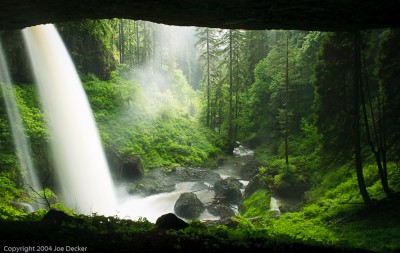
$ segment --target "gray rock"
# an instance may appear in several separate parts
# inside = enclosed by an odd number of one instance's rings
[[[129,159],[122,164],[121,173],[121,178],[125,180],[136,180],[142,178],[144,174],[144,169],[143,165],[139,156],[135,155]]]
[[[212,203],[211,205],[207,207],[207,210],[212,214],[216,216],[220,216],[220,218],[225,218],[235,216],[235,212],[232,209],[232,208],[225,204],[221,203]]]
[[[217,199],[220,203],[231,204],[238,204],[240,201],[242,197],[241,188],[242,184],[238,180],[234,178],[228,177],[228,178],[217,181],[214,185],[215,197],[216,201]]]
[[[174,167],[172,169],[154,168],[147,172],[141,179],[136,181],[130,185],[129,190],[130,194],[140,194],[146,196],[159,193],[166,192],[170,192],[174,190],[177,183],[184,182],[192,182],[207,183],[213,185],[217,181],[221,179],[220,175],[212,170],[200,168]]]
[[[186,192],[181,194],[179,198],[177,200],[174,206],[174,210],[177,215],[183,218],[190,219],[194,219],[199,217],[201,213],[205,210],[205,208],[204,204],[200,201],[195,193],[191,192]]]

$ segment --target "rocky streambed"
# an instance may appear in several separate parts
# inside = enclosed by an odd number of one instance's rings
[[[128,184],[128,193],[125,202],[121,204],[120,216],[127,216],[131,218],[136,218],[144,216],[151,221],[155,221],[157,218],[166,213],[173,213],[185,220],[197,219],[204,220],[217,220],[233,216],[237,214],[239,206],[246,192],[246,188],[249,182],[255,174],[261,164],[254,159],[253,152],[249,149],[240,145],[234,151],[233,157],[222,161],[218,169],[196,168],[191,167],[155,168]]]

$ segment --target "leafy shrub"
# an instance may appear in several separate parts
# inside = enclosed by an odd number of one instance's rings
[[[18,202],[18,198],[22,196],[23,191],[17,188],[14,178],[13,172],[1,172],[0,175],[0,219],[7,220],[19,220],[24,218],[25,214],[22,208],[12,204],[14,202]]]

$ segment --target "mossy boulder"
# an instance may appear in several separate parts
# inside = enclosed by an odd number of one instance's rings
[[[232,208],[228,205],[220,203],[213,203],[207,207],[207,210],[212,214],[221,218],[226,218],[231,217],[236,215]]]
[[[215,197],[219,202],[227,204],[238,204],[240,201],[242,197],[241,189],[243,185],[238,179],[231,177],[230,177],[217,181],[214,185]]]

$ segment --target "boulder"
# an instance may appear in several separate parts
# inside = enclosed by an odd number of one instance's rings
[[[69,222],[73,220],[73,217],[67,214],[62,211],[57,210],[53,209],[50,209],[42,219],[43,222],[57,224],[55,223]]]
[[[182,167],[176,166],[178,167],[173,167],[169,173],[167,175],[173,178],[179,182],[191,181],[194,182],[196,181],[205,182],[212,184],[221,179],[221,176],[217,173],[209,169],[200,168],[186,167]]]
[[[234,211],[233,211],[231,207],[225,204],[216,202],[213,202],[212,204],[207,207],[207,209],[212,215],[219,216],[221,219],[231,217],[236,215]]]
[[[238,227],[239,223],[237,220],[232,217],[227,217],[229,218],[223,218],[216,220],[209,220],[205,221],[205,225],[208,227],[213,226],[218,226],[222,225],[227,227],[230,228],[236,229]]]
[[[192,191],[200,191],[209,189],[210,186],[203,182],[196,182],[191,188]]]
[[[132,180],[136,180],[142,178],[144,174],[144,169],[143,165],[139,156],[135,155],[134,155],[122,164],[121,173],[121,178],[126,180],[128,181]]]
[[[177,217],[175,214],[171,213],[168,213],[161,216],[157,219],[155,224],[158,229],[167,230],[171,230],[169,229],[175,230],[184,229],[188,227],[189,225],[183,220]]]
[[[249,180],[255,176],[257,174],[259,167],[264,166],[266,165],[258,161],[252,157],[251,156],[248,160],[243,162],[246,163],[242,165],[240,171],[240,175],[243,180]]]
[[[230,177],[217,181],[214,185],[215,197],[215,199],[221,203],[230,204],[238,204],[240,201],[242,197],[241,188],[243,185],[238,179]]]
[[[246,198],[255,192],[260,189],[270,189],[270,187],[268,184],[270,178],[272,181],[272,185],[273,183],[273,177],[261,176],[260,174],[256,174],[249,182],[245,188],[244,194],[244,198]]]
[[[170,192],[175,190],[176,183],[185,182],[199,182],[198,186],[205,184],[200,188],[204,189],[210,185],[214,185],[215,182],[221,179],[221,176],[217,173],[208,169],[196,168],[178,167],[174,167],[170,169],[162,168],[153,168],[146,172],[146,173],[142,178],[131,183],[129,187],[129,192],[132,194],[138,194],[142,195],[147,196],[154,194],[165,192]],[[195,190],[200,190],[199,188]]]
[[[174,210],[177,215],[183,218],[190,219],[194,219],[199,217],[201,213],[205,210],[205,208],[204,204],[200,201],[195,193],[191,192],[185,192],[180,195],[176,202],[174,206]]]

